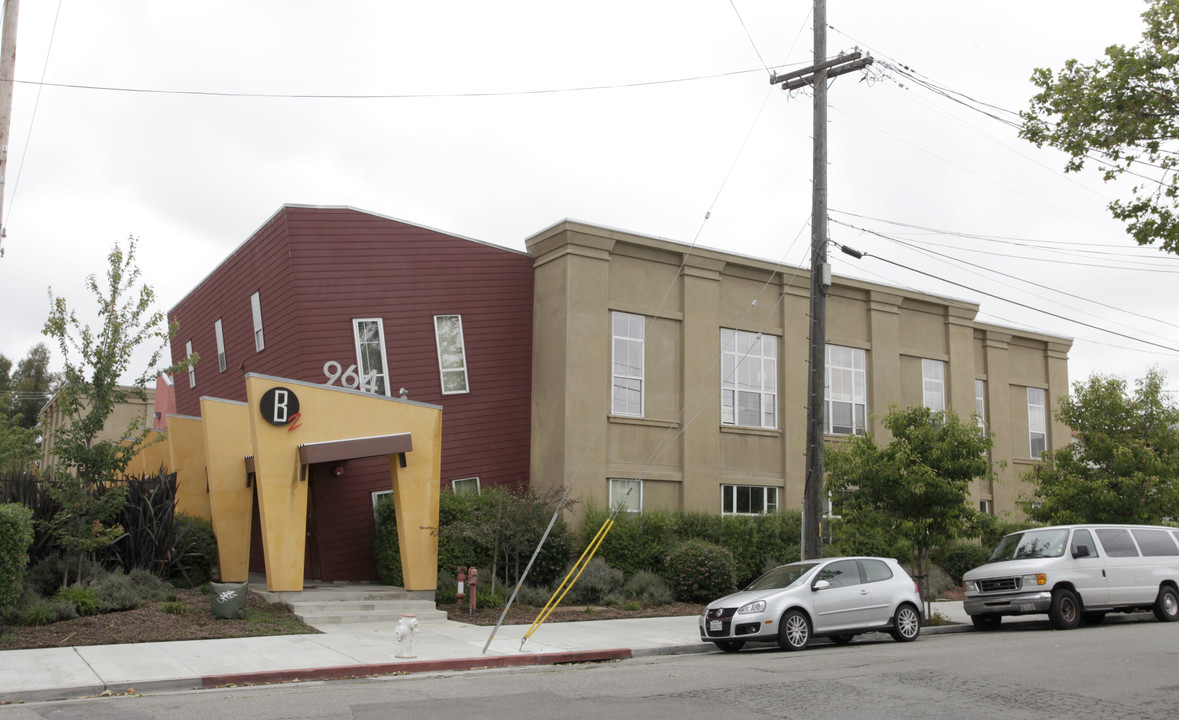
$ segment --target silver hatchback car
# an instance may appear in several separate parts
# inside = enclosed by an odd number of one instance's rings
[[[898,642],[911,642],[919,636],[921,623],[921,600],[917,584],[894,559],[874,557],[843,557],[803,561],[777,567],[760,577],[743,590],[711,602],[699,619],[700,638],[727,652],[737,652],[748,642],[777,642],[784,650],[803,650],[814,636],[824,636],[839,644],[849,643],[856,634],[886,630]]]

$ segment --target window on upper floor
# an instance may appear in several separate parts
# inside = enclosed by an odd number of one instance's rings
[[[777,425],[777,336],[721,328],[722,361],[721,396],[722,424],[746,427],[775,429]]]
[[[923,405],[935,412],[941,412],[945,410],[945,363],[942,361],[922,358]]]
[[[1028,419],[1030,454],[1032,458],[1038,459],[1047,449],[1047,428],[1046,393],[1044,389],[1028,387],[1027,392]]]
[[[985,436],[987,430],[986,415],[986,403],[985,399],[986,389],[986,384],[985,380],[975,379],[975,400],[976,406],[975,410],[976,416],[975,420],[979,429],[980,435]]]
[[[215,332],[219,372],[225,373],[227,365],[223,331],[222,320],[218,319],[215,323]]]
[[[459,394],[469,392],[468,378],[461,315],[441,315],[434,318],[442,389],[442,394]]]
[[[195,366],[191,365],[188,368],[188,379],[190,388],[195,388],[196,383],[195,370]],[[190,358],[193,354],[193,349],[192,342],[188,341],[186,344],[186,358]]]
[[[826,430],[828,434],[848,435],[865,433],[867,413],[866,400],[866,350],[827,344],[826,349]]]
[[[353,319],[354,336],[359,376],[359,388],[363,391],[386,396],[390,395],[382,318],[366,318],[364,319]]]
[[[722,485],[722,515],[758,515],[776,512],[778,508],[778,487],[734,485]]]
[[[251,305],[256,352],[261,352],[265,347],[263,331],[262,317],[260,299],[260,292],[255,292],[251,297]]]
[[[639,513],[642,509],[642,481],[637,479],[621,479],[611,478],[609,482],[609,507],[614,508],[621,507],[624,512]]]
[[[644,411],[643,405],[645,320],[644,316],[621,312],[612,312],[612,401],[611,412],[616,415],[643,417]]]

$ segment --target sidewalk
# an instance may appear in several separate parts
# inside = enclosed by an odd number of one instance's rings
[[[543,625],[520,647],[528,625],[501,626],[484,653],[492,628],[438,619],[422,621],[412,645],[413,658],[396,657],[402,649],[394,637],[394,624],[343,626],[324,634],[0,651],[0,703],[31,702],[133,692],[141,693],[390,674],[597,661],[655,655],[715,651],[714,645],[699,640],[698,616],[551,623]],[[959,625],[923,628],[924,635],[973,629],[959,602],[936,602],[933,609]]]

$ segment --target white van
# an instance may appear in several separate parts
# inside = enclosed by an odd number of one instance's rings
[[[965,596],[964,607],[976,628],[987,630],[997,628],[1003,615],[1047,614],[1054,629],[1073,629],[1082,621],[1099,624],[1110,611],[1128,612],[1151,609],[1160,621],[1169,622],[1179,619],[1179,528],[1109,524],[1086,524],[1036,528],[1005,536],[985,564],[964,574]]]

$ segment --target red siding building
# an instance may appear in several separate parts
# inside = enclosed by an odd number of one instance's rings
[[[174,363],[195,352],[202,358],[191,373],[175,377],[176,413],[197,416],[200,396],[244,401],[246,372],[362,389],[443,407],[441,484],[463,490],[501,486],[528,488],[531,387],[533,269],[529,254],[439,232],[352,208],[284,206],[168,313],[180,330],[171,343]],[[371,550],[374,493],[388,491],[388,470],[383,461],[348,461],[336,477],[330,468],[313,468],[309,500],[307,575],[326,580],[375,579],[375,563]]]

